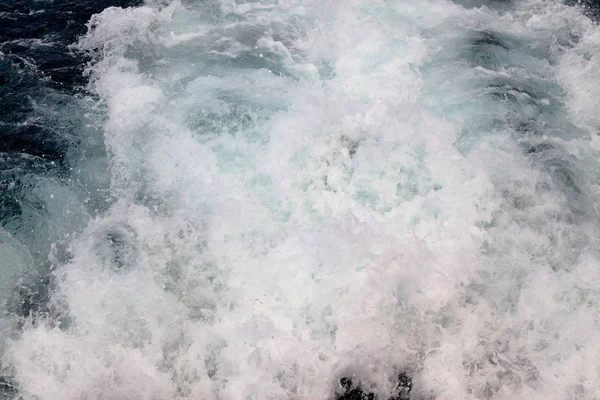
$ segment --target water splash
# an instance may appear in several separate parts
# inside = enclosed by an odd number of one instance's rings
[[[597,378],[597,236],[595,115],[587,87],[595,86],[595,77],[574,66],[594,69],[596,26],[577,9],[552,2],[529,1],[471,7],[439,1],[354,1],[169,2],[125,9],[111,8],[91,18],[88,34],[77,45],[95,60],[89,67],[90,90],[98,96],[114,202],[68,243],[69,257],[57,266],[50,304],[69,318],[61,327],[49,320],[31,322],[8,347],[4,358],[24,398],[162,399],[167,398],[239,399],[335,397],[341,377],[352,377],[337,395],[353,396],[356,386],[378,398],[398,396],[398,371],[411,375],[410,398],[536,399],[598,397]]]

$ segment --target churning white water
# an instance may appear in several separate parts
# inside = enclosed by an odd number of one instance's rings
[[[136,8],[110,8],[90,20],[88,33],[75,46],[94,55],[90,68],[89,124],[101,127],[109,163],[82,158],[78,166],[93,177],[109,174],[110,207],[68,232],[61,225],[61,242],[49,245],[63,258],[54,272],[49,306],[60,317],[28,318],[7,338],[2,363],[24,399],[157,399],[333,399],[341,376],[353,376],[383,400],[392,395],[397,374],[403,370],[413,378],[412,399],[600,399],[600,161],[600,60],[600,28],[579,9],[553,1],[528,0],[481,5],[435,0],[197,0],[152,2]],[[7,236],[0,249],[15,271],[28,259],[27,250]],[[61,207],[51,221],[73,220]],[[48,204],[63,197],[52,191]]]

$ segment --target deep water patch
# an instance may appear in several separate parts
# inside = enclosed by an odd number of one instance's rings
[[[377,396],[359,383],[355,383],[352,378],[346,377],[342,377],[339,381],[339,385],[341,389],[341,393],[335,398],[338,400],[378,400]],[[387,400],[411,400],[411,393],[413,389],[413,380],[405,373],[400,373],[397,377],[395,390],[393,395],[387,398]]]

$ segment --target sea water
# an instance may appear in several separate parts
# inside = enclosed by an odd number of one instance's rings
[[[412,377],[412,399],[600,399],[600,267],[599,228],[600,30],[585,7],[540,0],[491,1],[393,0],[149,0],[135,7],[109,7],[89,19],[86,33],[71,44],[72,53],[90,60],[84,70],[86,89],[75,94],[60,93],[36,114],[53,113],[40,124],[47,130],[74,119],[66,155],[50,162],[44,154],[18,155],[18,170],[3,167],[2,187],[13,188],[0,235],[2,274],[0,293],[5,299],[3,365],[8,395],[26,399],[333,399],[340,390],[339,378],[348,376],[382,399],[393,397],[399,372]],[[3,163],[15,162],[15,149],[2,153]]]

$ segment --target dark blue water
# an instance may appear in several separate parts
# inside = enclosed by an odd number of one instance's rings
[[[69,131],[68,127],[56,126],[56,121],[36,110],[37,108],[58,107],[56,103],[66,102],[79,91],[85,79],[82,75],[82,68],[87,60],[83,56],[72,51],[69,47],[81,35],[87,31],[86,24],[90,16],[110,6],[124,6],[137,4],[133,1],[79,1],[16,1],[0,3],[0,50],[4,54],[0,61],[0,117],[2,121],[2,152],[27,154],[49,160],[63,160],[70,145],[76,144],[78,139],[76,133]]]
[[[103,153],[103,143],[98,139],[94,144],[88,135],[93,134],[93,129],[86,128],[87,120],[81,109],[81,100],[86,80],[82,73],[88,59],[82,54],[72,50],[69,46],[88,30],[86,25],[91,16],[110,6],[122,7],[136,5],[138,1],[4,1],[0,3],[0,116],[0,222],[5,229],[18,239],[26,243],[33,252],[38,263],[47,259],[49,248],[45,244],[36,248],[31,232],[35,225],[34,219],[41,219],[46,209],[45,200],[35,193],[36,185],[49,181],[57,185],[68,186],[79,192],[79,196],[85,196],[86,182],[80,180],[73,168],[79,158],[95,153]]]

